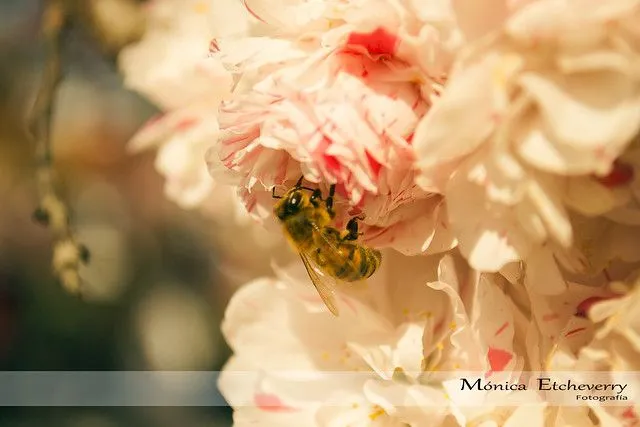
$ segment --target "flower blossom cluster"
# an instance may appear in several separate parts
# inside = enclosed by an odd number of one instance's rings
[[[153,0],[148,3],[149,26],[144,39],[120,53],[125,83],[159,105],[164,114],[143,127],[130,144],[134,148],[158,147],[157,168],[165,178],[167,196],[184,207],[204,207],[215,216],[233,199],[258,225],[279,235],[272,191],[285,191],[303,177],[304,183],[325,193],[335,184],[335,227],[342,229],[350,218],[361,217],[359,243],[383,251],[383,262],[365,288],[339,288],[340,317],[332,317],[313,288],[300,261],[275,265],[273,275],[253,280],[238,291],[229,303],[222,329],[234,353],[221,376],[220,389],[233,409],[235,426],[513,426],[629,426],[640,424],[638,404],[606,405],[593,400],[581,406],[560,406],[528,391],[513,391],[506,399],[488,393],[473,405],[456,395],[448,385],[463,372],[475,372],[495,381],[516,381],[525,372],[598,372],[620,381],[638,368],[640,285],[640,0],[187,0]],[[640,388],[638,378],[625,380]]]

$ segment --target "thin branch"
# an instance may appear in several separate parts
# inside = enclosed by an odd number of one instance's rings
[[[68,210],[64,202],[57,193],[55,188],[51,140],[52,116],[55,105],[55,99],[62,76],[61,43],[69,24],[69,12],[66,1],[52,0],[47,3],[43,18],[42,27],[45,44],[46,54],[42,80],[33,109],[29,118],[29,127],[36,144],[37,171],[36,175],[39,198],[39,205],[34,214],[35,219],[49,228],[53,238],[53,255],[52,264],[53,272],[67,291],[74,294],[80,294],[82,282],[79,273],[79,268],[82,263],[88,262],[89,252],[83,245],[78,243],[70,227]]]

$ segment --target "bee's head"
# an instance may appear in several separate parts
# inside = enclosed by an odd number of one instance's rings
[[[309,195],[297,188],[293,188],[284,195],[276,204],[274,208],[274,212],[278,218],[282,220],[298,213],[305,207],[309,205]]]

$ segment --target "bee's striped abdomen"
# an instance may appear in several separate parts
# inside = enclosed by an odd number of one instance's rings
[[[364,270],[363,278],[367,278],[371,276],[378,268],[381,262],[382,257],[380,251],[373,249],[367,249],[360,247],[361,250],[365,256],[366,261],[360,265],[364,268],[366,264],[366,270]]]
[[[335,271],[336,278],[349,282],[362,280],[371,276],[377,269],[382,258],[379,251],[371,249],[351,243],[343,243],[340,249],[343,254],[346,255],[346,259],[341,260]]]

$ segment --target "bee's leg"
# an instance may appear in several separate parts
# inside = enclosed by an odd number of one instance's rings
[[[346,228],[346,230],[342,232],[341,237],[342,240],[352,240],[350,241],[356,240],[360,234],[358,231],[358,218],[353,218],[347,223]]]
[[[333,209],[333,200],[335,192],[335,184],[331,184],[329,191],[329,194],[325,202],[327,210],[332,218],[335,217],[335,213]]]
[[[315,189],[312,194],[310,198],[310,202],[315,206],[317,207],[320,201],[321,202],[322,201],[322,197],[321,192],[319,189]]]
[[[276,189],[275,185],[273,188],[272,186],[272,198],[276,199],[280,199],[283,197],[281,196],[277,196],[275,193]]]

